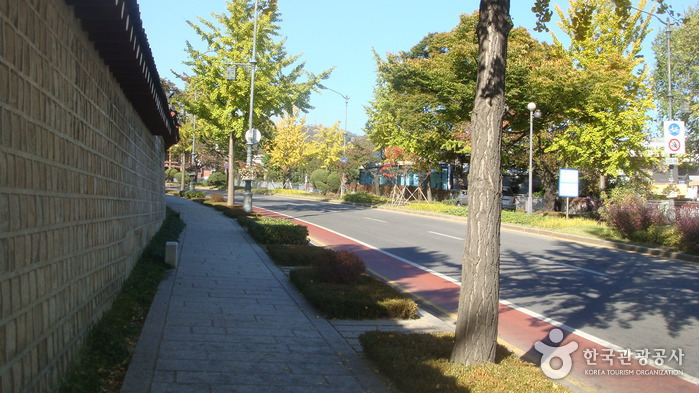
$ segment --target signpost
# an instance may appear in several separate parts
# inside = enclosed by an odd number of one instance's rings
[[[579,171],[575,169],[559,169],[559,197],[566,197],[566,219],[569,215],[569,202],[571,197],[575,198],[579,196]]]
[[[673,155],[686,153],[685,133],[685,123],[682,121],[663,121],[664,129],[664,154],[671,159],[674,158]],[[668,163],[670,170],[670,183],[674,185],[674,167],[678,163]]]

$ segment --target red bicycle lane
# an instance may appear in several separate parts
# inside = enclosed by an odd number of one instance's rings
[[[539,365],[542,357],[541,353],[533,347],[538,340],[552,348],[564,348],[571,343],[578,346],[569,356],[572,362],[571,371],[565,378],[569,385],[586,392],[632,393],[638,391],[672,393],[699,392],[699,380],[669,367],[653,367],[654,363],[660,360],[666,361],[677,348],[667,350],[665,359],[650,356],[655,348],[642,348],[624,349],[505,301],[501,301],[499,307],[498,340],[518,355]],[[255,208],[255,211],[266,216],[289,219],[308,228],[310,237],[314,243],[332,249],[352,251],[364,260],[368,271],[455,320],[457,316],[460,284],[449,278],[396,256],[386,253],[367,244],[322,227],[272,211]],[[560,343],[553,343],[548,334],[556,328],[562,330],[564,338]],[[641,356],[626,356],[625,350],[631,350],[634,354],[643,350],[648,350],[647,364]],[[560,357],[552,362],[554,368],[560,367]]]

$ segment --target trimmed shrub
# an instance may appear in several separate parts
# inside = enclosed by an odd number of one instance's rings
[[[211,186],[217,187],[226,185],[228,180],[226,174],[222,172],[214,172],[208,177],[207,182],[207,184]]]
[[[328,191],[333,192],[337,191],[339,188],[341,180],[339,175],[336,173],[332,173],[325,169],[317,169],[311,173],[310,182],[314,187],[319,189],[323,194],[327,193]]]
[[[329,283],[342,284],[353,284],[359,282],[362,274],[366,271],[366,267],[364,261],[355,254],[349,251],[342,250],[338,251],[324,248],[324,252],[320,258],[313,259],[313,269],[319,280]]]
[[[173,168],[169,168],[169,169],[165,171],[165,173],[166,181],[177,182],[179,183],[182,179],[182,172],[179,172],[177,169]],[[184,176],[184,184],[186,184],[190,182],[190,177],[185,171]]]
[[[286,266],[308,266],[312,265],[315,259],[322,258],[324,254],[324,250],[323,248],[311,245],[291,245],[273,244],[267,246],[267,252],[272,259],[279,265]]]
[[[180,173],[176,168],[169,168],[165,170],[165,179],[170,182],[174,181],[176,176]]]
[[[308,227],[296,224],[287,219],[263,217],[256,218],[244,217],[238,217],[240,224],[247,228],[249,233],[256,241],[266,244],[308,244]]]
[[[361,275],[360,281],[356,284],[333,284],[320,281],[316,275],[314,269],[295,269],[290,272],[290,278],[292,282],[317,310],[327,318],[342,319],[368,319],[399,318],[408,319],[417,317],[418,306],[413,300],[386,284],[366,274]]]
[[[198,191],[186,190],[188,191],[180,191],[180,196],[185,198],[188,199],[195,199],[206,198],[206,194],[204,192]]]
[[[336,192],[340,189],[342,179],[341,175],[336,172],[331,172],[330,174],[329,172],[327,179],[328,191],[332,192]]]
[[[385,203],[389,200],[387,198],[364,192],[358,192],[356,193],[347,194],[343,195],[343,200],[348,202],[367,204],[373,205]]]
[[[677,209],[676,215],[676,227],[680,234],[681,244],[684,249],[694,252],[699,252],[699,205],[691,204],[686,204]]]

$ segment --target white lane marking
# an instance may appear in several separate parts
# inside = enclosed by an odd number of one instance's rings
[[[617,345],[595,336],[574,328],[570,326],[523,307],[518,306],[504,299],[499,299],[500,303],[564,330],[584,338],[600,345],[611,349],[617,352],[623,351],[626,349]],[[435,275],[459,286],[462,286],[461,282],[443,274],[382,250],[378,248],[325,227],[297,218],[280,213],[274,212],[320,228],[365,246],[408,264],[424,271]],[[699,385],[699,379],[684,372],[678,373],[677,377],[696,385]],[[671,367],[664,365],[657,365],[653,367],[666,370],[679,371]],[[631,356],[637,358],[636,354],[632,353]]]
[[[440,233],[438,232],[429,231],[427,232],[436,235],[453,239],[462,241],[465,240],[465,239],[449,235]]]
[[[544,263],[547,263],[556,264],[572,268],[578,270],[597,275],[602,276],[608,276],[609,274],[589,269],[584,268],[569,264],[561,262],[546,259],[538,257],[536,257],[532,259],[534,259]]]
[[[386,223],[388,222],[383,220],[367,217],[361,217],[367,220],[375,221],[376,222]]]

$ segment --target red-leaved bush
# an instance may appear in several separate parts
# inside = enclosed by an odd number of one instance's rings
[[[699,251],[699,205],[693,204],[685,204],[676,210],[676,226],[680,233],[682,244],[685,249],[692,251]]]
[[[313,268],[318,279],[325,282],[337,284],[353,284],[359,282],[362,274],[366,271],[366,267],[364,261],[354,253],[347,251],[337,251],[328,249],[313,261]]]
[[[664,225],[666,220],[663,214],[657,206],[648,204],[647,200],[641,196],[629,193],[624,193],[616,198],[610,199],[600,211],[601,218],[608,224],[618,230],[622,235],[628,239],[633,239],[635,233],[647,230],[652,225]]]

